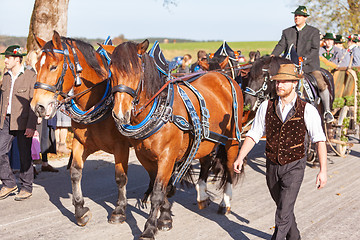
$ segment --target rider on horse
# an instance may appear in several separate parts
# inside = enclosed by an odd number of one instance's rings
[[[283,30],[281,39],[280,40],[274,49],[271,55],[274,56],[279,56],[283,52],[290,51],[291,46],[295,46],[294,47],[297,53],[303,60],[303,72],[311,74],[316,78],[317,82],[320,92],[319,94],[324,106],[324,118],[327,123],[334,121],[334,117],[330,111],[331,108],[330,103],[330,93],[328,89],[327,85],[320,71],[319,49],[320,45],[320,34],[318,29],[307,24],[306,25],[306,20],[309,15],[306,6],[299,6],[294,13],[294,18],[295,26]]]

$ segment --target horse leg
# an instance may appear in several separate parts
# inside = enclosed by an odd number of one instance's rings
[[[75,215],[76,221],[79,226],[85,226],[91,218],[91,213],[88,207],[84,207],[84,201],[81,186],[82,171],[84,163],[86,159],[89,154],[85,154],[84,150],[84,146],[74,137],[73,144],[73,159],[72,164],[70,168],[70,173],[72,186],[73,200],[73,204],[75,207]]]
[[[152,193],[150,198],[151,202],[151,209],[147,221],[146,221],[144,230],[139,239],[146,240],[155,239],[154,237],[157,231],[157,216],[159,212],[159,211],[164,204],[166,196],[166,185],[163,183],[156,180],[153,187]]]
[[[165,197],[163,205],[160,208],[160,216],[158,220],[157,221],[157,228],[162,231],[169,231],[172,227],[171,207],[171,203],[169,201],[167,197]]]
[[[123,223],[126,219],[126,208],[127,204],[126,189],[127,179],[128,181],[127,174],[128,166],[129,148],[128,143],[122,142],[116,146],[115,159],[115,178],[118,188],[118,198],[115,209],[113,211],[108,221],[108,222],[113,224],[116,223]]]
[[[234,175],[233,166],[234,162],[237,157],[239,150],[239,143],[236,141],[230,141],[225,147],[225,155],[224,155],[220,153],[220,157],[224,158],[226,159],[226,163],[224,165],[224,177],[226,178],[226,182],[224,187],[223,198],[219,206],[218,213],[219,214],[223,214],[225,215],[230,213],[231,211],[232,188],[232,184],[234,179],[235,173]]]
[[[201,210],[209,206],[210,202],[210,198],[206,191],[207,191],[207,179],[209,174],[210,166],[211,168],[212,157],[210,156],[206,156],[206,157],[199,159],[201,167],[200,168],[200,172],[198,181],[195,186],[195,188],[197,192],[197,196],[198,208]]]

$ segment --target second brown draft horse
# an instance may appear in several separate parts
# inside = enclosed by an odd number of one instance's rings
[[[157,101],[161,101],[162,96],[170,96],[166,92],[166,83],[168,89],[173,86],[172,108],[167,108],[165,103],[166,114],[161,117],[163,125],[145,134],[135,133],[136,137],[132,137],[129,130],[129,139],[135,150],[139,160],[147,171],[153,184],[152,192],[150,197],[151,203],[151,210],[143,232],[139,239],[154,239],[157,229],[168,230],[172,228],[171,205],[166,196],[166,188],[172,176],[175,163],[184,161],[193,151],[192,144],[197,142],[196,137],[199,129],[195,126],[196,119],[193,115],[203,116],[197,95],[190,89],[191,85],[202,95],[209,114],[208,125],[203,124],[201,128],[206,127],[216,135],[226,137],[223,147],[226,156],[223,160],[223,173],[227,176],[223,183],[224,197],[220,205],[230,211],[231,187],[235,177],[232,167],[239,150],[239,139],[236,133],[237,126],[241,126],[241,120],[243,105],[242,91],[236,82],[220,73],[215,72],[198,75],[197,79],[188,83],[184,81],[179,81],[172,84],[161,80],[152,59],[146,51],[150,43],[146,39],[143,43],[125,42],[115,48],[111,46],[103,46],[111,55],[111,63],[112,81],[114,96],[113,116],[118,125],[119,130],[127,132],[121,128],[136,126],[142,130],[149,120]],[[201,166],[206,166],[206,162],[211,161],[210,153],[220,144],[203,138],[198,144],[194,159],[199,159]],[[161,89],[165,89],[152,102],[152,96],[156,95]],[[234,98],[239,105],[235,112],[233,106]],[[193,129],[186,128],[186,123],[193,123]],[[194,111],[186,109],[191,107],[189,102],[193,103]],[[184,104],[184,95],[188,96],[188,101]],[[204,187],[202,183],[199,187]]]
[[[111,114],[111,106],[104,102],[109,101],[107,92],[111,95],[110,84],[108,78],[108,68],[106,60],[89,44],[82,41],[64,37],[60,37],[55,31],[52,40],[47,42],[39,38],[37,40],[42,50],[40,58],[36,65],[37,77],[33,99],[31,105],[38,117],[49,119],[56,114],[56,105],[66,97],[67,110],[72,111],[72,129],[74,133],[74,138],[72,144],[72,151],[73,157],[70,172],[76,221],[81,226],[86,225],[92,216],[89,208],[84,206],[84,200],[81,188],[82,171],[86,160],[89,155],[99,150],[114,154],[115,160],[115,179],[118,186],[118,197],[116,206],[109,219],[109,223],[119,223],[124,222],[127,202],[126,191],[129,149],[129,141],[118,132]],[[73,95],[69,95],[70,90],[73,90]]]

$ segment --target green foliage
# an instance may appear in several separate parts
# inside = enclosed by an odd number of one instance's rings
[[[353,96],[346,96],[344,97],[345,101],[345,105],[348,106],[354,106],[355,104],[354,105],[355,101],[355,97]]]
[[[344,119],[342,124],[343,126],[343,128],[349,128],[350,123],[350,119],[351,118],[347,117],[345,118]]]
[[[249,111],[251,106],[249,103],[248,105],[244,105],[243,111],[246,112],[244,111]]]
[[[360,30],[360,24],[359,20],[360,16],[360,0],[301,0],[297,4],[307,6],[310,13],[310,16],[308,20],[309,23],[319,28],[322,33],[329,32],[333,32],[337,34],[341,34],[358,33]]]
[[[333,102],[333,109],[340,108],[344,107],[345,103],[345,99],[343,98],[335,98]]]

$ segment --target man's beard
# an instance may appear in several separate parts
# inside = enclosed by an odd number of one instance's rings
[[[276,92],[279,97],[286,97],[290,95],[293,89],[292,88],[288,89],[285,89],[281,92],[278,91],[278,88],[276,88]]]

